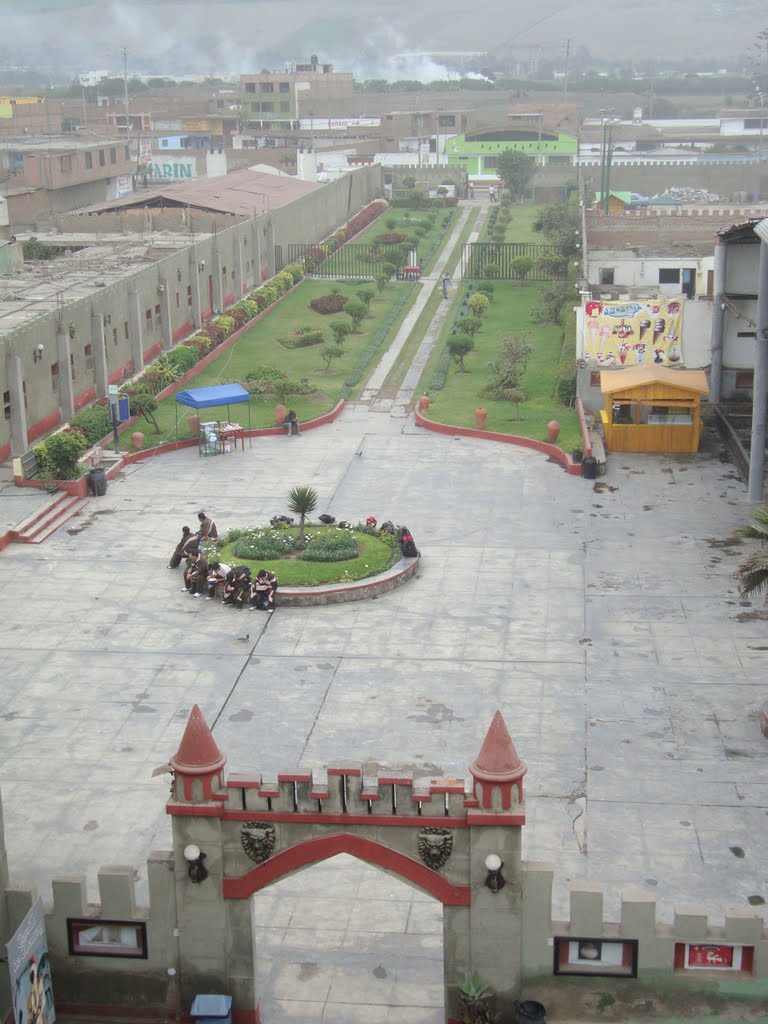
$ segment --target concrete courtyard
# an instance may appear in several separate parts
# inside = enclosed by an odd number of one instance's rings
[[[554,916],[568,917],[568,883],[583,878],[606,884],[606,918],[617,919],[621,889],[637,885],[657,896],[660,920],[671,921],[674,904],[701,904],[720,922],[725,910],[768,900],[768,751],[757,721],[768,678],[768,622],[739,600],[732,574],[743,548],[727,541],[749,519],[745,489],[728,464],[713,456],[613,456],[606,476],[595,482],[569,476],[542,455],[507,445],[429,434],[381,402],[348,407],[336,423],[296,438],[260,438],[244,451],[206,461],[191,449],[138,463],[43,546],[13,545],[0,554],[1,785],[12,885],[35,887],[49,899],[52,877],[85,873],[93,900],[99,864],[135,864],[139,901],[146,893],[146,854],[171,845],[164,807],[169,781],[150,773],[176,751],[192,704],[199,703],[231,771],[276,771],[349,759],[464,777],[496,709],[501,709],[519,753],[528,762],[523,857],[556,862]],[[298,875],[254,900],[256,923],[264,933],[260,967],[268,987],[262,1007],[265,1023],[383,1021],[436,1024],[442,1008],[440,905],[346,859],[311,869],[311,894]],[[379,600],[341,606],[242,613],[182,594],[180,576],[165,567],[181,529],[204,507],[222,530],[256,524],[286,510],[283,496],[295,484],[312,484],[320,493],[319,511],[354,521],[372,515],[409,525],[424,558],[418,579]],[[377,1006],[365,1016],[358,988]]]

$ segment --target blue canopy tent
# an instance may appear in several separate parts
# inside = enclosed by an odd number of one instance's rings
[[[227,406],[227,420],[230,416],[229,409],[230,404],[248,403],[250,396],[248,391],[239,384],[225,384],[186,390],[176,393],[176,437],[178,441],[178,408],[179,404],[198,410],[201,409]],[[248,405],[248,428],[250,431],[250,405]]]

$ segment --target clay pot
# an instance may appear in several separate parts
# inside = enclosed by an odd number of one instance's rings
[[[274,412],[275,423],[280,426],[283,425],[287,415],[287,410],[286,406],[279,402],[275,407]]]
[[[484,407],[479,407],[474,410],[475,426],[479,429],[486,429],[487,411]]]
[[[546,428],[547,434],[547,439],[550,444],[554,444],[557,440],[561,427],[560,423],[554,419],[548,423]]]
[[[431,398],[427,395],[422,395],[417,401],[417,409],[421,412],[426,412],[428,409],[431,402]]]
[[[187,422],[190,433],[194,436],[197,436],[199,433],[199,417],[195,415],[191,415],[187,417]]]
[[[137,431],[131,434],[131,444],[132,450],[137,451],[143,448],[145,436],[143,432]]]

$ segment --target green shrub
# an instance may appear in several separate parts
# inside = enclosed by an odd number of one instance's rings
[[[494,279],[500,276],[501,269],[499,264],[491,262],[485,265],[483,269],[483,276],[489,278]]]
[[[476,292],[484,294],[492,302],[494,291],[494,284],[489,281],[481,281],[476,286]]]
[[[42,476],[56,480],[68,480],[76,478],[79,474],[78,460],[84,453],[88,447],[85,435],[78,429],[65,429],[48,438],[34,449],[40,471]]]
[[[186,345],[181,345],[167,352],[167,360],[178,372],[180,376],[192,368],[198,360],[198,354],[196,350]]]
[[[302,561],[328,562],[341,561],[356,558],[358,551],[357,543],[352,533],[346,530],[331,529],[318,533],[311,533],[307,535],[307,546],[300,556]]]
[[[286,348],[294,349],[295,348],[308,347],[325,343],[326,340],[322,330],[305,326],[290,335],[281,337],[277,339],[279,344]]]
[[[344,308],[344,312],[349,315],[352,321],[354,331],[358,330],[367,313],[367,308],[365,304],[358,300],[354,299],[347,302]]]
[[[85,435],[87,447],[91,447],[111,432],[112,424],[107,407],[96,404],[89,407],[76,414],[70,421],[70,426],[79,430]]]
[[[469,297],[468,305],[474,317],[482,319],[486,314],[490,301],[487,295],[480,292],[476,292]]]
[[[289,531],[269,528],[246,530],[239,534],[233,546],[233,554],[239,558],[258,561],[285,557],[302,548],[303,544]],[[226,538],[226,543],[231,543],[234,531]]]
[[[24,260],[38,260],[45,261],[50,260],[61,254],[63,251],[42,242],[35,236],[31,236],[30,238],[22,242],[22,251]]]
[[[300,263],[293,263],[288,265],[284,268],[284,272],[290,275],[294,284],[296,284],[303,279],[304,273]]]

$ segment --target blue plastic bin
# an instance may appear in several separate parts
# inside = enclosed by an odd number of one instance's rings
[[[232,1018],[231,1008],[232,1004],[232,997],[227,995],[201,994],[195,997],[190,1011],[192,1019],[198,1024],[231,1024]]]

